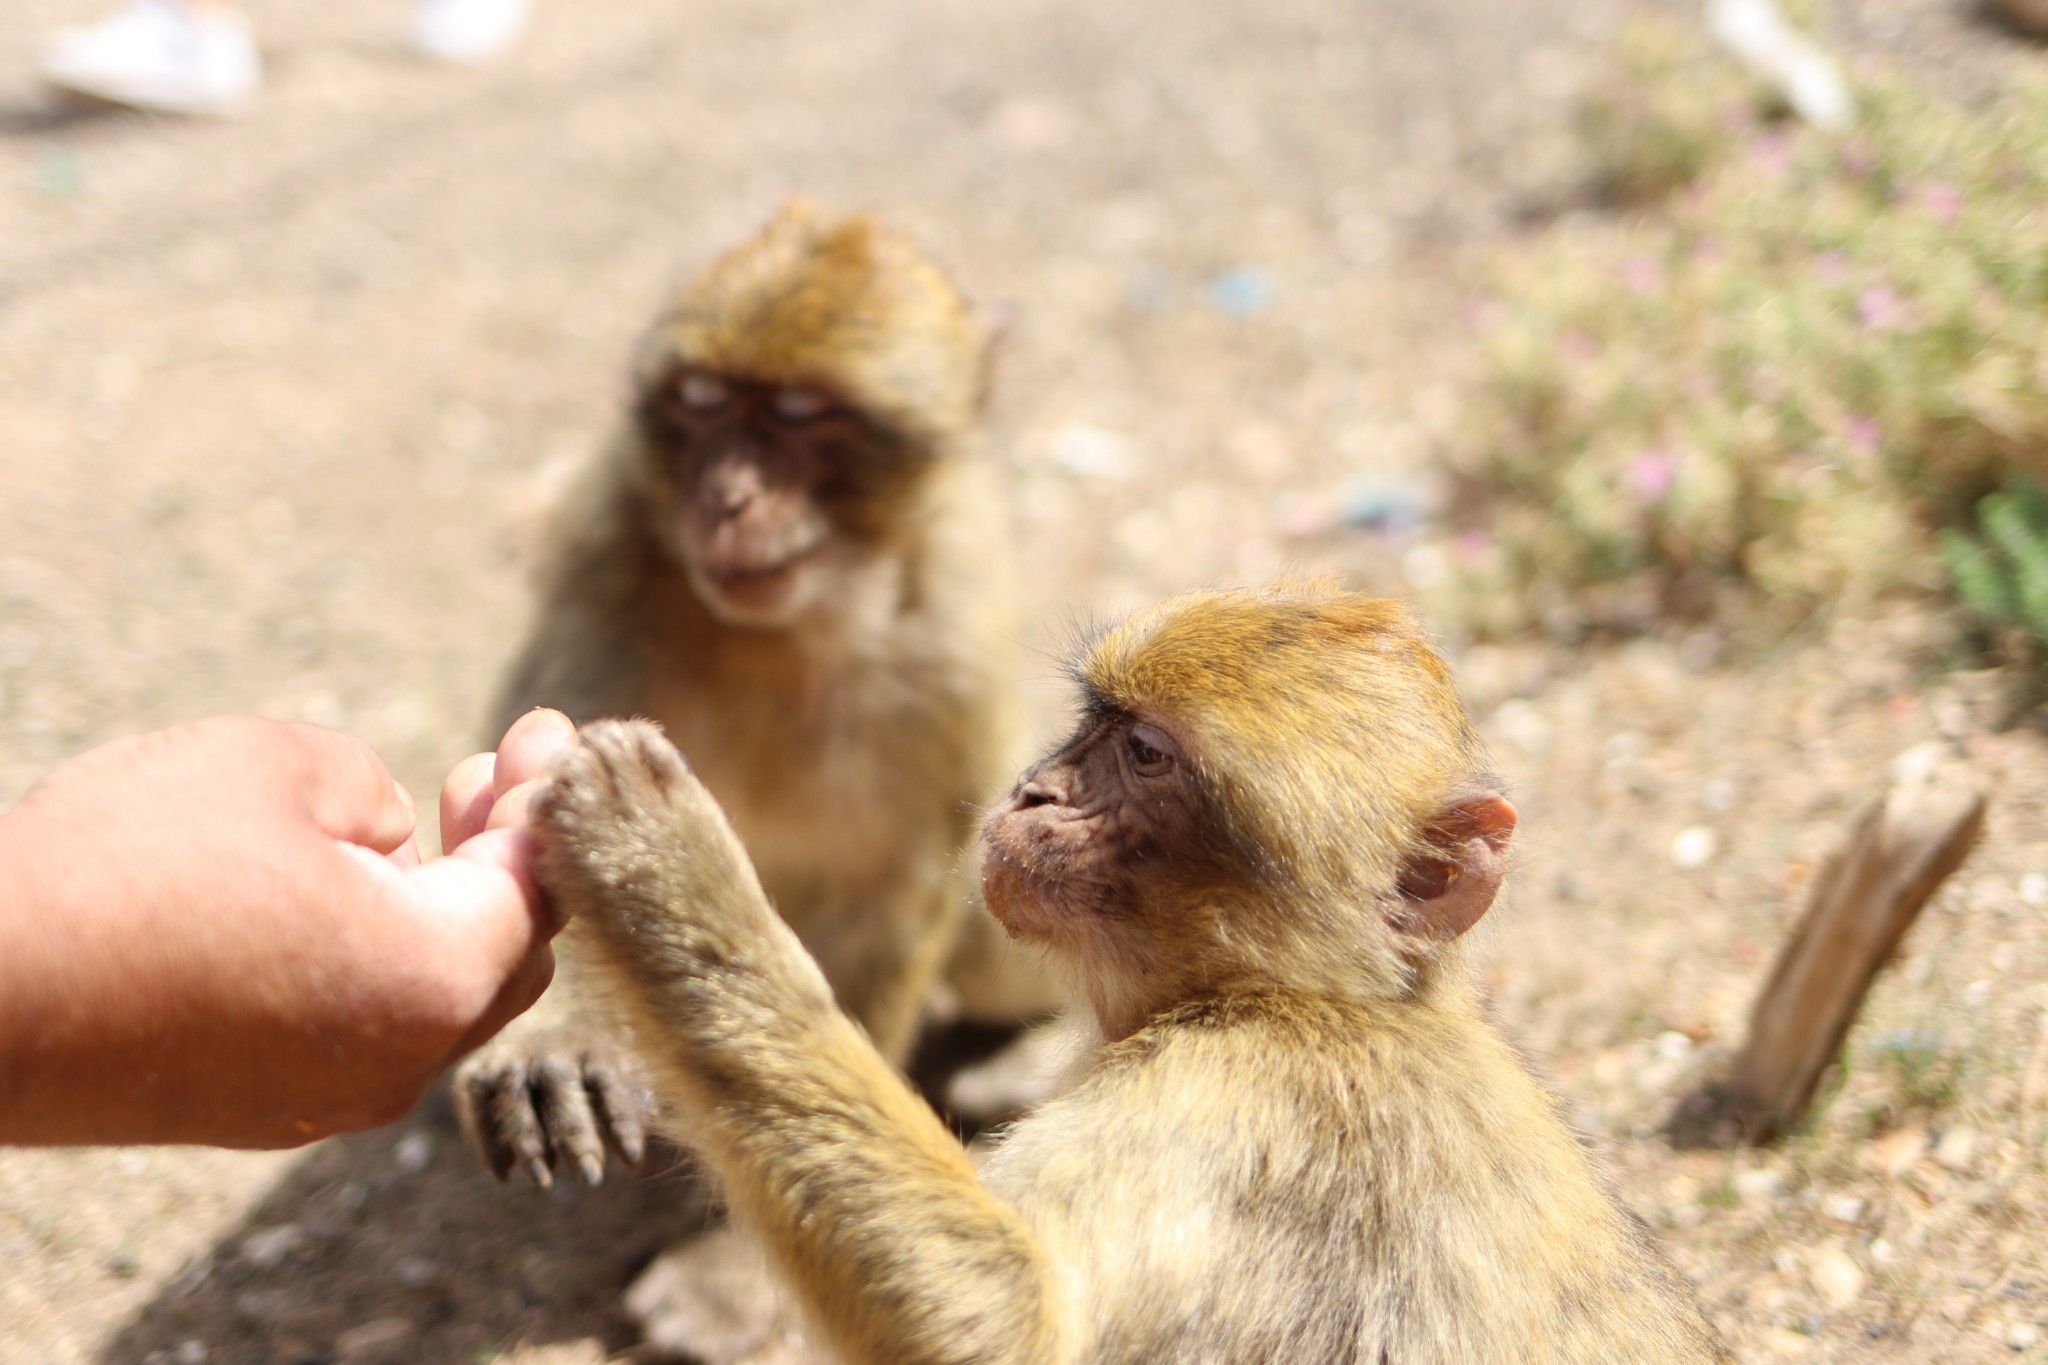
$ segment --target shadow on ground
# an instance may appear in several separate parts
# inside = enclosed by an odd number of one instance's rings
[[[412,1118],[391,1128],[326,1143],[311,1151],[239,1227],[194,1261],[98,1353],[105,1365],[133,1365],[160,1351],[162,1361],[204,1360],[207,1365],[358,1365],[365,1362],[469,1362],[516,1343],[538,1344],[596,1338],[612,1351],[630,1342],[616,1308],[620,1293],[661,1248],[703,1225],[706,1211],[684,1171],[645,1176],[615,1172],[602,1188],[499,1186],[483,1169],[457,1131],[446,1093],[438,1091]]]

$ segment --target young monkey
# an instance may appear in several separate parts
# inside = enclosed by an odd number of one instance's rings
[[[1076,665],[1084,716],[1075,738],[1030,769],[985,819],[984,900],[1008,931],[1066,964],[1102,1042],[1065,1091],[1016,1124],[978,1178],[956,1143],[836,1006],[819,970],[773,913],[720,810],[660,735],[641,724],[592,726],[538,803],[542,883],[585,927],[649,1046],[660,1083],[802,1307],[826,1358],[865,1365],[1121,1362],[1341,1362],[1370,1365],[1732,1361],[1689,1292],[1476,1002],[1458,940],[1488,909],[1500,884],[1515,811],[1482,777],[1480,748],[1439,656],[1400,606],[1286,580],[1265,590],[1189,594],[1136,616],[1102,636]]]
[[[769,892],[847,1008],[890,1062],[903,1064],[934,984],[947,969],[969,1018],[1012,1025],[1056,1004],[1028,961],[970,912],[963,858],[978,807],[1000,791],[1013,763],[1012,656],[1001,505],[979,457],[991,329],[942,271],[902,235],[867,217],[828,218],[797,202],[689,283],[652,331],[637,370],[631,419],[560,513],[536,622],[499,703],[504,719],[545,704],[581,721],[649,715],[685,746],[740,833]],[[562,972],[540,1005],[459,1067],[454,1088],[467,1130],[498,1175],[522,1168],[544,1185],[559,1162],[598,1180],[607,1144],[637,1158],[647,1114],[632,1055],[582,983],[582,932],[573,925],[558,943]]]

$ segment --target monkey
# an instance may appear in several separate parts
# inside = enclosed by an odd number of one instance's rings
[[[775,904],[883,1058],[902,1066],[934,983],[948,965],[964,1014],[1008,1024],[1051,1011],[1056,1002],[1027,960],[970,910],[964,862],[978,808],[1006,782],[1015,738],[1005,528],[979,452],[992,330],[943,272],[903,236],[867,216],[829,217],[797,201],[691,282],[658,320],[635,366],[629,420],[559,511],[531,634],[507,673],[497,719],[547,704],[582,722],[609,716],[651,716],[692,751],[701,777],[719,795]],[[561,975],[538,1007],[460,1067],[454,1088],[463,1125],[498,1176],[522,1168],[544,1186],[558,1160],[597,1183],[608,1143],[630,1162],[641,1158],[649,1101],[633,1060],[583,986],[581,937],[573,925],[558,946]]]
[[[741,842],[679,753],[649,726],[615,722],[587,729],[534,807],[540,883],[589,930],[606,974],[650,1046],[656,1081],[803,1310],[817,1357],[856,1365],[1344,1362],[1363,1365],[1733,1361],[1700,1306],[1480,1006],[1462,942],[1500,889],[1517,814],[1490,777],[1445,663],[1405,608],[1315,579],[1174,597],[1107,630],[1077,658],[1082,717],[1073,738],[1031,767],[984,816],[983,904],[1005,929],[1063,962],[1098,1041],[1059,1094],[1015,1123],[978,1172],[835,1002],[824,976],[770,909]]]

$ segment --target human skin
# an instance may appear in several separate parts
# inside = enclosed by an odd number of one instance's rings
[[[410,799],[368,745],[339,731],[230,716],[113,742],[66,762],[0,818],[0,1144],[198,1143],[241,1148],[282,1148],[394,1120],[409,1110],[444,1069],[537,999],[552,975],[554,922],[530,875],[525,799],[575,733],[559,712],[532,711],[511,726],[497,752],[468,758],[450,773],[439,802],[444,857],[421,860]]]

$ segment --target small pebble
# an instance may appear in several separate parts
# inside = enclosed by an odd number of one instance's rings
[[[2020,879],[2018,885],[2018,895],[2022,902],[2032,908],[2048,908],[2048,873],[2036,872],[2025,873]]]
[[[1759,1333],[1763,1346],[1775,1356],[1802,1356],[1809,1353],[1813,1345],[1812,1338],[1781,1327],[1767,1326]]]
[[[1692,1039],[1684,1033],[1674,1030],[1667,1030],[1657,1035],[1654,1044],[1658,1055],[1667,1060],[1683,1060],[1691,1055],[1695,1047]]]
[[[1808,1274],[1815,1288],[1832,1307],[1839,1310],[1852,1304],[1860,1297],[1866,1282],[1866,1275],[1847,1254],[1838,1250],[1821,1251],[1815,1258]]]
[[[257,1269],[268,1269],[274,1267],[293,1251],[305,1245],[308,1239],[303,1229],[297,1225],[288,1223],[257,1229],[243,1238],[237,1251],[241,1259]]]
[[[1853,1224],[1861,1219],[1867,1207],[1865,1201],[1854,1196],[1844,1195],[1834,1195],[1825,1199],[1822,1204],[1823,1212],[1830,1218],[1840,1222]]]
[[[1950,1128],[1943,1134],[1934,1151],[1934,1160],[1941,1166],[1954,1172],[1965,1172],[1969,1170],[1978,1145],[1978,1136],[1972,1129],[1959,1125]]]
[[[405,1319],[393,1316],[379,1318],[350,1329],[335,1338],[335,1352],[342,1361],[358,1359],[387,1349],[412,1339],[416,1334],[412,1323]]]
[[[1100,427],[1077,423],[1064,428],[1053,437],[1052,456],[1054,462],[1072,473],[1119,482],[1128,481],[1136,475],[1138,463],[1135,447],[1127,437]]]
[[[417,1173],[423,1170],[431,1163],[434,1153],[434,1143],[432,1137],[424,1131],[415,1130],[405,1134],[393,1147],[393,1160],[400,1170],[409,1173]]]
[[[1762,1202],[1775,1198],[1784,1191],[1784,1180],[1777,1172],[1768,1168],[1754,1168],[1737,1173],[1732,1182],[1737,1195],[1746,1201]]]
[[[2031,1322],[2020,1322],[2012,1325],[2005,1334],[2005,1343],[2012,1351],[2023,1351],[2030,1349],[2042,1340],[2042,1331]]]
[[[1718,837],[1712,829],[1704,826],[1693,826],[1680,831],[1673,841],[1670,852],[1671,861],[1681,870],[1695,870],[1704,866],[1713,859],[1718,851]]]

